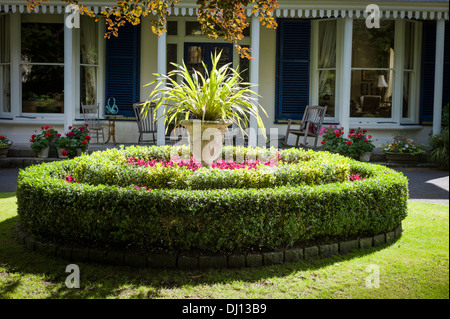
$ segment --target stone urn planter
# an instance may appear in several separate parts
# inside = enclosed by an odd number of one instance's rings
[[[362,154],[361,154],[359,158],[360,161],[363,162],[370,162],[372,155],[372,153],[370,152],[366,152]]]
[[[183,120],[179,123],[186,128],[188,132],[190,149],[194,157],[201,163],[202,167],[210,168],[212,163],[222,154],[222,147],[224,142],[224,138],[227,127],[231,125],[232,121],[225,121],[221,120],[215,121]]]
[[[48,158],[49,152],[50,147],[48,147],[43,149],[38,153],[37,154],[40,159],[41,158]]]
[[[10,146],[0,146],[0,158],[3,158],[7,157],[7,156]]]
[[[419,163],[421,158],[421,154],[400,153],[392,152],[385,152],[387,162],[392,163],[399,163],[410,164]]]

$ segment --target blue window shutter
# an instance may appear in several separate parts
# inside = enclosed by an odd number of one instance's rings
[[[110,36],[112,37],[106,40],[106,104],[109,98],[114,98],[119,109],[118,114],[128,117],[134,117],[133,103],[140,102],[140,25],[133,26],[129,23],[119,28],[119,37]]]
[[[310,39],[311,25],[310,20],[298,19],[278,19],[277,36],[276,80],[276,120],[301,119],[306,106],[309,102],[310,60]]]

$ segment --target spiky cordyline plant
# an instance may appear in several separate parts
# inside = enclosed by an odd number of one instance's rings
[[[170,124],[173,120],[190,119],[194,118],[203,121],[215,121],[219,120],[230,121],[239,127],[242,131],[249,124],[249,119],[252,115],[257,119],[258,127],[264,130],[264,125],[259,114],[259,107],[267,117],[267,112],[257,102],[256,95],[250,88],[250,83],[244,83],[238,71],[230,67],[231,62],[218,68],[218,64],[220,60],[221,52],[212,56],[212,70],[208,70],[206,65],[202,62],[205,75],[196,70],[191,73],[184,63],[180,65],[172,63],[177,68],[166,75],[155,74],[158,78],[145,86],[157,84],[142,109],[145,117],[150,103],[155,103],[155,112],[159,107],[164,107],[164,111],[158,118],[165,116],[165,122]]]

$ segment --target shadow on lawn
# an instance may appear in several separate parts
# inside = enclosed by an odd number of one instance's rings
[[[56,299],[83,299],[92,298],[97,299],[123,297],[128,298],[165,298],[163,290],[176,289],[185,286],[197,286],[230,283],[234,281],[243,281],[247,283],[255,283],[267,278],[288,276],[294,272],[311,271],[339,262],[343,262],[382,250],[396,242],[398,238],[390,243],[362,250],[358,250],[344,255],[335,255],[328,258],[305,260],[298,262],[278,265],[239,269],[204,269],[180,270],[137,268],[122,266],[113,266],[81,262],[76,262],[80,270],[80,281],[81,287],[77,289],[70,289],[66,287],[65,282],[69,273],[65,272],[67,265],[73,263],[60,258],[44,256],[27,250],[16,241],[16,226],[20,217],[16,216],[0,223],[0,267],[6,268],[6,274],[14,272],[16,279],[7,280],[0,294],[0,298],[10,298],[17,289],[27,290],[20,286],[30,285],[30,279],[40,282],[39,286],[44,286],[43,298]]]

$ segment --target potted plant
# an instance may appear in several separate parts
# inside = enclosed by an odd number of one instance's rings
[[[328,128],[322,128],[320,134],[323,139],[321,143],[323,150],[328,151],[350,157],[362,161],[369,162],[371,157],[371,153],[375,147],[372,141],[372,136],[368,134],[366,130],[359,127],[356,129],[351,129],[346,139],[344,136],[344,128],[330,125]]]
[[[66,136],[62,137],[61,134],[58,134],[55,143],[55,148],[56,146],[58,152],[58,156],[61,158],[68,158],[69,156],[69,151],[71,148],[71,140]]]
[[[393,137],[393,141],[385,145],[383,149],[385,152],[387,162],[408,163],[417,163],[420,159],[421,155],[425,152],[424,150],[424,146],[407,137],[406,135],[402,134],[398,134]]]
[[[48,156],[50,146],[52,142],[57,136],[58,132],[50,126],[48,125],[44,127],[41,127],[41,132],[38,134],[33,134],[31,137],[30,142],[32,142],[31,149],[39,156],[37,157],[47,158]]]
[[[352,129],[350,131],[348,137],[351,144],[347,144],[348,150],[348,154],[352,157],[364,162],[369,162],[371,158],[372,152],[374,150],[375,146],[372,141],[372,136],[367,133],[367,130],[358,127],[356,130]]]
[[[145,115],[151,102],[155,104],[155,112],[159,107],[164,107],[163,115],[166,123],[170,123],[175,119],[181,119],[177,125],[181,124],[188,130],[190,147],[193,155],[205,167],[211,167],[212,162],[220,156],[225,132],[228,126],[234,124],[243,131],[243,127],[247,127],[251,116],[255,117],[259,127],[265,129],[259,113],[260,106],[255,99],[256,95],[250,88],[250,83],[243,83],[239,72],[230,67],[230,63],[219,67],[221,53],[212,55],[212,69],[208,70],[207,66],[203,63],[203,72],[196,70],[189,70],[184,63],[180,65],[172,63],[176,68],[166,75],[156,74],[158,78],[147,85],[157,84],[143,107]],[[267,115],[263,108],[262,112]],[[179,83],[175,80],[179,78]]]
[[[89,146],[90,139],[91,139],[89,135],[88,124],[83,125],[85,126],[75,127],[69,126],[69,131],[65,135],[65,137],[60,137],[58,142],[58,146],[65,149],[68,153],[67,155],[70,157],[78,156],[87,151]]]
[[[8,153],[9,149],[13,143],[13,142],[9,140],[6,136],[2,135],[0,135],[0,157],[6,157]]]

